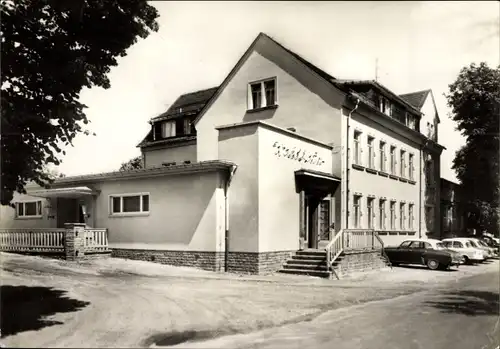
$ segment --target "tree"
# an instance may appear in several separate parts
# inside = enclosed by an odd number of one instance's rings
[[[143,161],[142,156],[137,156],[126,162],[121,164],[119,171],[128,171],[138,169],[142,169],[143,167]]]
[[[483,229],[493,232],[498,232],[499,214],[499,146],[500,90],[500,67],[492,70],[485,62],[478,65],[473,64],[462,69],[455,82],[449,85],[450,92],[447,96],[448,104],[452,110],[452,118],[457,124],[457,128],[466,139],[466,144],[457,151],[453,163],[453,167],[462,186],[462,199],[467,205],[470,228]]]
[[[14,190],[24,194],[27,181],[32,181],[47,188],[53,179],[44,172],[44,167],[50,164],[59,165],[65,152],[60,148],[70,145],[76,135],[82,133],[88,135],[92,132],[83,126],[90,123],[83,110],[87,107],[78,101],[82,88],[101,87],[106,89],[111,86],[107,76],[111,67],[117,65],[117,58],[126,56],[126,50],[140,38],[146,38],[150,32],[158,30],[156,9],[144,0],[0,0],[1,22],[1,42],[2,48],[1,73],[1,205],[7,205],[11,202]]]

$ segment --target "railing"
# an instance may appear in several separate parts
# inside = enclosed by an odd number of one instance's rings
[[[0,251],[23,252],[45,252],[60,253],[64,252],[64,239],[65,229],[48,229],[37,228],[35,229],[0,229]]]
[[[326,252],[326,257],[327,269],[333,271],[338,280],[339,278],[333,267],[332,266],[336,259],[345,251],[357,251],[376,250],[380,250],[383,257],[389,262],[384,250],[384,243],[375,230],[371,229],[345,229],[339,231],[325,248]]]
[[[326,256],[327,270],[331,270],[333,272],[337,279],[339,279],[338,275],[332,266],[336,259],[340,256],[343,251],[344,247],[344,230],[340,230],[329,243],[325,248],[326,252]]]
[[[85,239],[84,248],[85,253],[94,252],[109,252],[108,243],[107,229],[93,229],[87,228],[84,230],[84,234]]]

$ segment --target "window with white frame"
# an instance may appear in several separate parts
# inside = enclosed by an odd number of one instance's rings
[[[391,201],[390,204],[390,228],[391,230],[395,230],[396,216],[395,208],[396,204],[396,202],[395,201]]]
[[[375,215],[373,204],[374,204],[374,200],[372,197],[368,197],[367,200],[367,211],[368,227],[369,229],[373,229],[374,227],[374,223],[373,223]]]
[[[164,138],[175,137],[176,135],[176,125],[175,121],[166,121],[168,122],[163,122],[161,125],[161,137]]]
[[[354,135],[353,139],[354,143],[354,154],[353,159],[354,157],[354,164],[361,165],[361,143],[360,145],[361,132],[357,131],[354,131]]]
[[[262,81],[249,84],[249,95],[248,108],[249,110],[262,108],[277,105],[276,83],[276,79],[273,78]]]
[[[400,176],[402,177],[406,177],[406,151],[402,150],[400,152]]]
[[[368,167],[372,169],[375,168],[374,159],[375,161],[375,153],[373,148],[374,142],[374,137],[370,136],[369,135],[367,139],[368,151]]]
[[[19,218],[41,218],[42,216],[42,201],[40,200],[36,200],[38,201],[19,202],[15,204],[16,208],[16,217]]]
[[[391,174],[395,175],[396,173],[396,148],[395,146],[391,146],[390,149],[390,166]]]
[[[406,228],[406,216],[405,207],[405,203],[400,203],[400,214],[399,212],[400,218],[400,228],[401,230],[405,230]]]
[[[413,230],[415,228],[413,227],[414,221],[414,211],[413,213],[414,206],[413,204],[409,204],[408,206],[408,210],[409,226],[409,230]]]
[[[386,200],[384,199],[380,199],[379,202],[379,229],[383,230],[384,228],[385,230],[385,223],[386,217],[385,208]]]
[[[110,211],[111,215],[123,215],[143,213],[149,213],[149,193],[140,193],[138,194],[126,194],[114,195],[110,196]]]
[[[381,140],[379,145],[380,157],[380,171],[385,172],[386,170],[386,155],[385,153],[386,143],[382,141]]]
[[[360,206],[361,196],[359,195],[354,195],[353,200],[354,220],[353,222],[354,228],[359,228],[361,227],[360,223],[361,217],[361,210]]]
[[[414,154],[409,153],[409,178],[410,180],[414,180]]]

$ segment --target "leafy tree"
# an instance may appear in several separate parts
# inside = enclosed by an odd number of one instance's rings
[[[485,229],[491,232],[498,232],[499,214],[499,140],[500,86],[500,67],[495,69],[488,67],[485,62],[478,65],[473,64],[462,69],[455,82],[449,85],[450,92],[447,96],[448,104],[452,109],[452,118],[457,124],[457,128],[466,139],[466,144],[456,152],[453,167],[462,186],[461,200],[467,203],[468,223],[470,228]]]
[[[146,38],[150,32],[158,30],[156,9],[144,0],[0,0],[2,57],[1,62],[1,204],[7,205],[11,202],[14,190],[25,194],[24,187],[29,180],[47,188],[53,179],[44,171],[44,166],[51,164],[58,165],[64,152],[61,148],[71,144],[77,133],[91,134],[90,130],[83,128],[89,121],[84,112],[86,106],[78,101],[82,88],[101,87],[106,89],[111,86],[107,76],[111,67],[117,65],[117,58],[126,56],[126,50],[140,38]]]
[[[143,167],[143,161],[142,156],[137,156],[126,162],[121,164],[119,171],[128,171],[138,169],[142,169]]]

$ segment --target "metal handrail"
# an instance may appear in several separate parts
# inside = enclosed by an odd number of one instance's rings
[[[341,237],[342,239],[344,235],[342,230],[340,230],[335,236],[328,244],[325,248],[326,254],[326,264],[327,270],[331,270],[333,272],[337,279],[339,279],[338,275],[332,266],[333,263],[343,251],[343,240],[341,246],[332,256],[332,249],[333,247]]]
[[[376,239],[378,240],[382,247],[381,249],[381,253],[382,255],[386,260],[389,265],[389,266],[392,270],[392,264],[389,259],[386,253],[385,252],[384,248],[384,244],[382,240],[376,231],[373,232]]]

